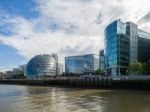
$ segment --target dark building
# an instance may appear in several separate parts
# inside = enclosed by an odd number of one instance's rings
[[[138,61],[140,62],[144,62],[149,60],[150,58],[150,34],[139,29],[137,25],[131,22],[127,22],[125,23],[119,20],[116,20],[107,26],[105,30],[105,43],[106,59],[107,63],[106,64],[107,74],[112,76],[116,76],[123,75],[127,74],[128,70],[129,63],[133,63]]]
[[[105,63],[106,65],[105,61],[105,57],[104,50],[100,50],[99,53],[99,68],[102,70],[106,69],[105,68]]]

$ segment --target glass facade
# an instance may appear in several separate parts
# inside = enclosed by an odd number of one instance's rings
[[[58,59],[57,55],[54,54],[50,55],[44,54],[42,55],[38,55],[32,58],[27,64],[25,70],[25,76],[31,77],[40,76],[53,76],[57,75],[57,67]]]
[[[104,50],[100,50],[99,53],[99,67],[101,70],[105,70],[105,59]]]
[[[63,64],[58,63],[58,75],[62,75],[63,73]]]
[[[80,74],[87,73],[92,73],[98,69],[99,67],[99,60],[98,55],[90,54],[85,55],[73,56],[65,57],[65,72],[68,73]]]
[[[149,60],[150,60],[150,34],[141,30],[139,30],[138,33],[138,60],[141,62],[145,62]]]
[[[125,23],[119,20],[116,20],[106,27],[105,32],[105,43],[106,61],[106,66],[107,74],[112,76],[116,76],[123,75],[127,74],[128,70],[129,63],[132,63],[137,61],[141,61],[143,62],[149,59],[150,59],[150,38],[150,34],[138,29],[136,24],[129,22]],[[141,49],[145,48],[144,49],[144,50]]]
[[[113,76],[117,75],[124,74],[126,69],[127,69],[127,67],[129,63],[129,36],[125,34],[127,33],[126,30],[126,26],[123,22],[119,21],[114,21],[114,22],[110,24],[110,25],[106,27],[105,32],[105,45],[106,57],[107,65],[106,63],[107,69],[107,74],[109,75],[113,75]]]

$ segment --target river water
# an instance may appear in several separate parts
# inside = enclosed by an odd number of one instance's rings
[[[133,91],[113,90],[106,90],[84,89],[66,88],[50,87],[28,86],[6,85],[0,85],[0,112],[150,112],[150,92],[148,91]]]

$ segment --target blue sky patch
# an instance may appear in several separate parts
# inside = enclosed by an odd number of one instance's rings
[[[23,64],[24,59],[25,60],[22,56],[18,55],[16,50],[15,49],[11,47],[6,45],[0,44],[0,66],[8,68],[16,67],[18,65]]]
[[[33,1],[35,0],[0,0],[0,9],[1,9],[11,14],[16,15],[20,15],[26,18],[30,19],[34,18],[38,16],[38,11],[37,13],[36,8],[37,4]]]

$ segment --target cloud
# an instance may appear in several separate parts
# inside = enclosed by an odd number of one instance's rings
[[[37,6],[35,10],[40,14],[37,18],[29,19],[25,18],[20,15],[14,16],[10,14],[6,13],[0,14],[0,19],[1,21],[0,25],[5,24],[9,25],[8,31],[11,32],[11,35],[6,35],[0,34],[0,42],[5,44],[11,46],[16,49],[19,54],[27,59],[27,60],[37,54],[46,53],[58,53],[61,62],[63,62],[64,56],[81,54],[88,53],[98,53],[98,51],[104,47],[104,28],[111,22],[119,18],[126,21],[131,21],[139,24],[141,27],[146,29],[146,21],[140,23],[139,20],[141,18],[147,13],[150,8],[148,0],[131,0],[127,2],[126,0],[112,0],[110,3],[110,0],[34,0],[37,2]],[[148,28],[147,31],[150,31]]]
[[[150,22],[150,12],[149,12],[143,16],[139,21],[140,22]]]
[[[150,12],[147,13],[137,21],[139,22],[137,23],[141,24],[141,28],[143,28],[147,31],[150,31],[150,26],[149,28],[150,24]]]

